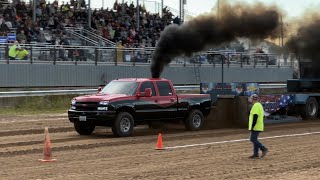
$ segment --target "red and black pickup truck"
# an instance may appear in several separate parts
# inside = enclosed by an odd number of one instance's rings
[[[178,122],[182,121],[188,130],[198,130],[202,127],[205,116],[209,113],[211,105],[211,100],[210,95],[194,94],[181,94],[177,95],[173,87],[172,82],[166,79],[159,78],[155,79],[150,78],[136,78],[134,79],[121,79],[113,80],[104,87],[99,89],[97,94],[92,95],[80,96],[72,99],[71,106],[68,111],[68,115],[70,122],[74,123],[75,130],[81,135],[88,135],[92,133],[96,126],[108,126],[112,128],[114,135],[122,137],[132,135],[134,126],[142,124],[150,124],[158,121],[162,122],[171,121]]]

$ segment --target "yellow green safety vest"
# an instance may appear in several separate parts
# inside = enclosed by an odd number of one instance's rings
[[[25,50],[21,50],[20,52],[20,49],[17,53],[18,60],[19,58],[20,60],[24,58],[29,54],[27,50],[23,49]]]
[[[16,49],[17,49],[17,45],[12,45],[14,46],[10,47],[9,52],[9,57],[15,58],[17,54]]]
[[[252,130],[253,116],[255,114],[259,115],[258,116],[258,118],[253,130],[256,131],[264,131],[264,110],[262,105],[260,104],[262,103],[256,102],[252,107],[251,112],[250,110],[249,121],[249,130]]]

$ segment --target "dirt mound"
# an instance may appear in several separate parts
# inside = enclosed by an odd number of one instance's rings
[[[243,128],[247,127],[248,116],[249,112],[249,107],[247,99],[247,97],[238,97],[232,96],[226,95],[228,96],[219,96],[218,99],[216,106],[211,107],[211,110],[205,121],[204,128],[205,129],[229,128]]]

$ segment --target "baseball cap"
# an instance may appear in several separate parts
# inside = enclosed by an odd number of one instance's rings
[[[250,99],[254,100],[258,100],[258,95],[256,94],[252,94],[250,97]]]

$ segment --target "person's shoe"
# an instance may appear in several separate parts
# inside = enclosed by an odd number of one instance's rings
[[[257,155],[253,155],[248,158],[252,159],[258,159],[260,157]]]
[[[268,152],[268,148],[265,148],[264,152],[263,150],[262,153],[261,158],[263,158]]]

